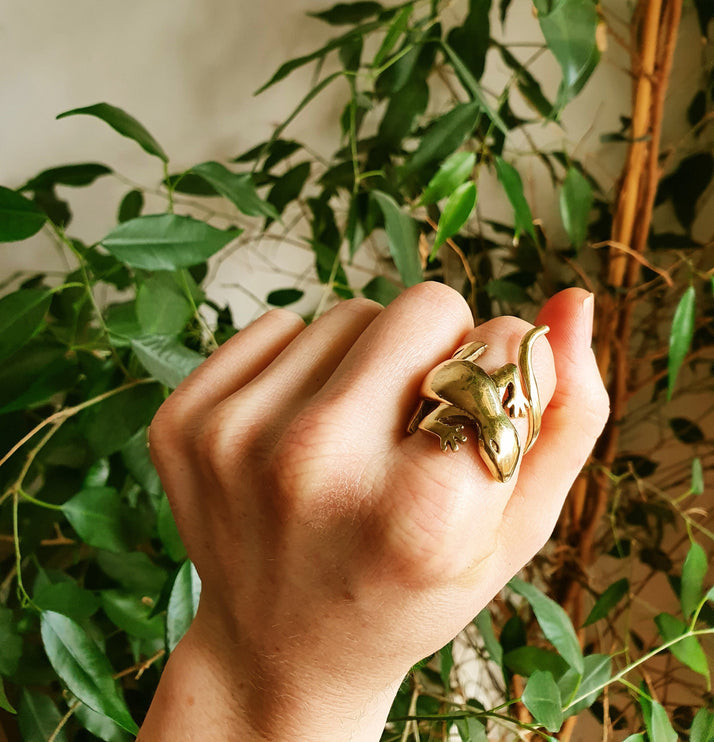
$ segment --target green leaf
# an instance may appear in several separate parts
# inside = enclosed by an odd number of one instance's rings
[[[4,686],[4,681],[0,677],[0,709],[1,709],[13,714],[16,714],[17,712],[9,701],[7,697],[6,692]]]
[[[374,276],[361,290],[364,297],[380,304],[385,307],[401,294],[400,288],[390,280],[383,276]]]
[[[568,670],[568,664],[555,652],[534,646],[522,646],[508,652],[503,658],[503,664],[511,671],[524,677],[528,677],[538,670],[550,672],[555,677],[559,677]]]
[[[264,216],[278,221],[279,215],[273,205],[260,198],[255,188],[252,177],[249,173],[234,173],[218,162],[205,162],[191,168],[189,172],[200,176],[218,192],[234,204],[238,210],[249,216]]]
[[[669,420],[669,425],[676,438],[681,442],[689,445],[701,443],[705,440],[705,435],[701,428],[694,422],[684,417],[674,417]]]
[[[609,586],[600,596],[585,620],[583,627],[586,627],[607,616],[612,609],[628,594],[630,585],[628,578],[622,578]]]
[[[692,460],[691,477],[691,482],[690,493],[696,495],[701,495],[704,491],[704,479],[702,462],[697,456]]]
[[[22,653],[22,638],[18,633],[14,615],[12,610],[0,605],[0,675],[7,676],[13,675],[17,669],[18,663]]]
[[[377,133],[378,151],[381,158],[391,151],[398,152],[405,137],[410,135],[418,119],[424,112],[428,104],[429,94],[428,84],[421,77],[415,76],[397,91],[389,95],[389,101]]]
[[[382,211],[385,222],[385,226],[390,252],[402,280],[407,287],[414,285],[423,280],[423,276],[418,247],[418,232],[416,224],[412,218],[404,212],[390,195],[379,191],[373,191],[372,196]]]
[[[387,58],[393,49],[398,40],[407,31],[409,19],[413,11],[413,5],[410,3],[401,9],[395,16],[373,60],[372,64],[373,68],[379,68]]]
[[[96,712],[81,702],[74,712],[74,716],[82,726],[94,735],[105,742],[132,742],[133,737],[108,717]]]
[[[552,732],[558,731],[563,724],[563,715],[561,709],[560,691],[551,673],[544,671],[536,671],[528,680],[521,700],[533,716],[536,722]]]
[[[61,720],[62,716],[50,697],[45,694],[22,688],[18,710],[18,723],[23,742],[45,742],[52,737]],[[64,729],[61,729],[55,738],[55,742],[68,742]]]
[[[147,335],[137,338],[133,338],[131,342],[132,348],[140,362],[153,377],[170,388],[175,388],[194,370],[205,360],[203,356],[181,344],[176,338],[170,336],[156,335]]]
[[[160,639],[164,633],[164,618],[160,615],[151,615],[153,606],[151,602],[145,603],[141,596],[120,590],[103,590],[101,594],[101,604],[104,612],[113,624],[130,635],[142,639]]]
[[[493,621],[489,611],[486,607],[475,617],[474,622],[480,634],[490,658],[494,662],[500,667],[503,665],[503,649],[496,637],[493,628]]]
[[[594,654],[584,657],[584,670],[582,676],[578,675],[577,671],[571,668],[558,682],[564,703],[570,704],[571,700],[586,696],[574,704],[568,705],[564,711],[567,716],[572,716],[589,707],[594,703],[602,692],[602,688],[610,679],[612,672],[612,659],[607,655]]]
[[[37,233],[42,227],[47,219],[47,215],[33,202],[14,190],[0,186],[0,242],[13,242],[26,239]]]
[[[149,270],[171,270],[196,265],[203,262],[239,236],[241,230],[220,230],[192,217],[169,214],[144,216],[122,223],[109,233],[101,242],[106,249],[119,260],[129,266]]]
[[[705,708],[700,708],[695,715],[690,732],[690,742],[711,742],[714,738],[714,711],[710,711]]]
[[[662,705],[657,702],[642,695],[640,698],[640,702],[648,735],[649,742],[677,742],[678,737],[669,720],[666,711]]]
[[[536,240],[536,235],[531,211],[524,194],[523,185],[520,174],[512,165],[498,156],[495,161],[497,176],[514,210],[515,221],[514,228],[517,238],[523,231]]]
[[[71,386],[78,376],[76,359],[66,360],[66,346],[51,342],[48,338],[39,337],[25,345],[9,359],[0,364],[0,414],[19,409],[30,409],[38,401],[45,401],[58,392]],[[74,381],[64,375],[69,367],[73,371]],[[20,397],[25,397],[24,403],[18,406],[17,402]]]
[[[117,552],[124,552],[130,549],[135,540],[132,535],[135,531],[131,510],[125,504],[117,491],[108,487],[84,489],[62,505],[62,512],[83,541],[89,545]]]
[[[141,123],[121,109],[106,103],[101,103],[68,111],[58,115],[57,119],[78,115],[89,115],[94,116],[102,120],[120,134],[135,141],[148,153],[159,158],[164,162],[168,162],[168,156],[157,142]]]
[[[34,603],[41,609],[63,614],[80,623],[92,616],[99,609],[99,601],[93,593],[80,587],[73,581],[61,581],[63,582],[45,584],[35,590],[33,597]]]
[[[151,459],[147,444],[147,429],[144,427],[139,429],[126,443],[121,449],[122,460],[133,479],[148,493],[153,496],[159,496],[162,491],[161,482]]]
[[[461,185],[452,193],[445,206],[439,222],[434,244],[431,251],[430,260],[435,258],[438,250],[445,241],[459,231],[467,221],[476,204],[477,192],[475,184],[470,181]]]
[[[696,303],[696,293],[693,286],[689,286],[681,297],[675,312],[670,332],[668,364],[668,387],[667,400],[671,399],[678,374],[689,349],[694,334]]]
[[[582,674],[584,670],[584,662],[579,642],[571,621],[561,606],[543,594],[540,590],[518,578],[514,577],[509,583],[509,587],[528,601],[545,636],[568,664]]]
[[[291,113],[278,127],[272,135],[276,141],[284,131],[307,105],[335,80],[344,76],[344,72],[341,70],[329,75],[314,86],[301,100]]]
[[[97,178],[112,174],[112,169],[100,163],[79,163],[51,168],[43,171],[29,181],[18,190],[25,191],[39,191],[52,189],[57,185],[76,187],[82,187],[92,184]]]
[[[124,196],[120,204],[117,217],[119,223],[123,223],[139,217],[144,206],[144,196],[142,191],[137,189],[133,189]]]
[[[578,250],[584,245],[587,236],[589,217],[594,198],[590,184],[577,168],[571,166],[568,170],[560,194],[560,212],[563,224],[573,246]]]
[[[486,292],[491,299],[512,304],[521,304],[529,301],[529,296],[523,287],[507,279],[493,279],[489,280],[485,287]]]
[[[697,214],[699,201],[707,190],[714,176],[714,155],[709,151],[697,153],[685,158],[680,162],[675,170],[660,181],[657,196],[657,204],[668,198],[672,201],[676,217],[686,230],[690,231]]]
[[[453,66],[465,88],[473,100],[486,115],[489,119],[504,135],[508,135],[508,127],[501,117],[488,103],[484,96],[480,85],[457,54],[445,40],[441,42],[442,49]]]
[[[327,10],[313,13],[308,13],[307,15],[323,21],[331,25],[351,25],[359,23],[382,12],[383,6],[379,3],[366,0],[357,0],[359,1],[348,3],[339,3]]]
[[[536,79],[520,61],[503,46],[499,46],[500,53],[504,61],[515,73],[516,84],[519,91],[534,110],[544,118],[550,117],[553,113],[554,106],[544,95],[540,84]]]
[[[681,662],[694,671],[708,678],[710,675],[706,656],[696,637],[688,636],[669,647],[669,651]],[[655,622],[662,638],[666,643],[685,634],[688,630],[687,625],[672,615],[665,613],[661,613],[655,617]]]
[[[453,647],[453,643],[451,641],[439,651],[440,669],[440,677],[444,689],[448,691],[451,687],[451,673],[454,666]]]
[[[136,734],[138,730],[112,677],[113,671],[106,657],[78,624],[61,614],[52,612],[43,612],[41,619],[41,633],[45,651],[56,673],[74,695],[93,710],[111,718],[121,727],[132,734]]]
[[[708,560],[704,550],[697,542],[692,542],[684,562],[682,570],[680,598],[682,609],[685,619],[689,619],[697,608],[703,596],[703,589],[704,581],[708,568]]]
[[[99,457],[107,456],[120,450],[141,429],[147,426],[163,400],[162,392],[157,384],[141,384],[115,394],[85,410],[80,417],[80,427],[93,452]]]
[[[401,176],[405,178],[421,172],[436,162],[441,161],[458,149],[466,138],[473,130],[477,122],[477,114],[481,107],[479,102],[473,101],[468,103],[458,104],[447,113],[440,117],[431,125],[421,141],[417,149],[408,159],[401,169]]]
[[[103,572],[131,592],[154,598],[158,597],[167,577],[167,572],[151,561],[147,554],[137,551],[122,554],[101,550],[97,552],[96,560],[97,564]]]
[[[448,43],[464,63],[475,80],[479,80],[483,75],[490,38],[490,16],[491,0],[469,0],[469,12],[462,26],[452,29],[448,37]]]
[[[51,301],[51,294],[46,291],[31,289],[20,289],[0,299],[0,361],[7,359],[28,342],[40,330]]]
[[[311,167],[309,162],[303,162],[288,171],[278,179],[272,187],[268,195],[268,201],[271,205],[276,215],[282,214],[287,205],[298,198],[306,182],[310,175]],[[279,218],[278,215],[272,218]]]
[[[304,292],[301,290],[293,288],[289,288],[285,289],[279,289],[270,292],[266,300],[268,304],[278,307],[283,307],[294,303],[303,298]]]
[[[201,587],[201,581],[192,563],[187,560],[182,566],[178,573],[170,596],[167,617],[167,643],[170,653],[175,648],[190,626],[196,614],[200,597]]]
[[[185,547],[180,536],[168,499],[164,496],[161,501],[159,508],[157,523],[159,537],[169,557],[175,562],[182,562],[187,556]]]
[[[623,742],[646,742],[644,734],[640,733],[636,733],[627,737]]]
[[[179,277],[176,273],[167,271],[157,271],[143,279],[137,291],[136,300],[136,313],[138,321],[144,334],[171,335],[178,335],[193,315],[193,308]]]
[[[476,717],[468,717],[463,719],[459,719],[454,722],[462,742],[488,742],[485,726]]]
[[[476,153],[460,151],[453,154],[443,163],[437,172],[431,179],[423,193],[419,203],[423,205],[434,203],[451,194],[470,176],[476,162]]]
[[[580,92],[596,67],[600,56],[596,40],[596,33],[599,19],[596,4],[591,0],[533,0],[538,13],[538,18],[547,46],[558,62],[562,71],[562,80],[559,89],[557,107],[561,109]]]
[[[256,95],[261,93],[285,78],[295,70],[311,62],[324,57],[331,52],[351,42],[356,38],[361,37],[381,27],[384,22],[379,20],[363,24],[354,28],[329,42],[324,46],[315,51],[303,56],[285,62],[276,72],[269,81],[256,91]]]

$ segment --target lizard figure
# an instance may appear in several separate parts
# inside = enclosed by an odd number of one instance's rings
[[[422,400],[408,427],[408,432],[413,433],[420,429],[438,436],[443,452],[449,447],[455,452],[467,439],[463,432],[463,420],[477,428],[480,455],[494,478],[501,482],[507,482],[512,476],[522,455],[530,449],[539,434],[542,414],[539,394],[532,364],[532,349],[536,339],[549,331],[547,325],[531,329],[525,334],[519,346],[518,364],[506,364],[490,374],[473,362],[487,350],[487,344],[476,341],[459,348],[450,359],[438,365],[426,376],[421,389]],[[522,449],[515,427],[509,418],[528,416],[528,434]]]

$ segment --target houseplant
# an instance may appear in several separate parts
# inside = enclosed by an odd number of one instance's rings
[[[224,163],[206,162],[177,173],[160,143],[131,115],[104,102],[61,114],[93,116],[136,142],[164,171],[160,183],[128,188],[105,235],[88,245],[72,237],[71,205],[58,196],[58,185],[82,188],[117,174],[107,164],[83,163],[54,167],[0,191],[0,239],[15,243],[45,228],[73,265],[62,277],[29,272],[0,298],[1,488],[0,703],[26,740],[129,739],[149,704],[163,664],[192,619],[200,589],[145,448],[146,428],[161,401],[212,349],[236,331],[230,308],[213,302],[204,286],[210,257],[266,237],[292,241],[315,256],[312,282],[291,279],[265,298],[269,305],[292,305],[313,282],[322,287],[307,313],[318,314],[333,300],[361,293],[384,303],[423,278],[447,281],[463,292],[478,322],[503,312],[530,316],[542,299],[567,284],[593,289],[600,305],[595,350],[611,391],[613,418],[574,491],[551,543],[529,570],[528,581],[516,579],[458,640],[416,668],[397,697],[384,740],[480,738],[509,733],[570,740],[578,723],[600,725],[599,735],[708,740],[714,727],[707,656],[714,624],[706,571],[714,533],[699,504],[712,463],[710,402],[680,413],[688,395],[711,392],[712,310],[711,246],[700,225],[712,176],[711,79],[706,72],[682,116],[689,134],[675,146],[662,141],[662,122],[682,3],[640,0],[629,22],[631,42],[608,9],[587,0],[535,1],[540,36],[531,47],[510,44],[501,27],[516,6],[479,0],[456,5],[435,0],[385,7],[375,2],[341,3],[315,15],[332,28],[330,40],[318,51],[285,63],[264,87],[277,84],[305,65],[316,66],[314,84],[268,140]],[[625,44],[632,59],[633,110],[625,112],[621,130],[602,135],[623,152],[623,175],[617,184],[599,182],[571,149],[544,145],[537,132],[557,126],[572,99],[598,94],[587,85],[607,40]],[[340,149],[317,156],[289,137],[289,125],[325,91],[343,85]],[[560,207],[557,225],[534,216],[520,168],[529,157],[540,161]],[[531,70],[543,55],[555,60],[561,82],[550,92]],[[643,602],[644,589],[654,581],[668,594],[656,608]],[[480,660],[480,683],[467,688],[464,659]],[[494,91],[487,73],[495,59],[509,72]],[[145,213],[145,195],[151,191],[164,200],[158,213]],[[694,9],[706,37],[711,13],[702,1]],[[642,445],[639,431],[655,420],[656,436]],[[673,220],[652,220],[655,208],[672,210]],[[660,452],[680,445],[667,461]],[[108,286],[113,299],[98,300]]]

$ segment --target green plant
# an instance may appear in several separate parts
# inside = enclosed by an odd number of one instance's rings
[[[140,145],[158,163],[163,211],[144,215],[144,186],[130,189],[119,204],[116,225],[92,245],[71,237],[72,214],[56,187],[83,188],[115,172],[104,164],[84,163],[47,169],[17,188],[0,188],[0,240],[14,243],[45,229],[74,266],[62,277],[33,271],[7,283],[0,304],[0,564],[0,707],[16,713],[24,740],[128,740],[147,709],[164,662],[193,617],[200,587],[186,556],[146,448],[146,428],[162,400],[211,350],[236,331],[229,307],[217,305],[205,292],[208,259],[266,234],[293,241],[314,254],[314,278],[323,288],[313,313],[320,313],[330,300],[361,294],[384,303],[423,278],[448,281],[464,292],[477,322],[505,312],[531,316],[535,304],[565,285],[585,285],[598,296],[597,355],[611,391],[614,417],[570,499],[552,543],[529,569],[535,587],[517,578],[461,637],[415,669],[397,698],[383,740],[445,739],[449,731],[474,742],[507,730],[569,740],[578,713],[586,709],[607,735],[620,728],[652,742],[686,736],[697,742],[714,737],[710,673],[703,644],[714,634],[713,589],[705,576],[714,538],[709,514],[696,506],[711,466],[711,402],[690,413],[670,412],[669,402],[710,393],[714,319],[711,241],[696,239],[695,220],[704,210],[713,175],[711,69],[706,71],[686,113],[691,132],[661,157],[662,115],[682,3],[640,0],[632,17],[634,109],[609,141],[628,152],[621,186],[613,198],[571,151],[536,144],[537,125],[557,125],[564,107],[582,91],[600,59],[599,41],[609,13],[590,0],[535,1],[541,35],[527,50],[499,39],[490,0],[451,4],[435,0],[384,7],[374,1],[340,4],[315,16],[340,30],[322,49],[284,64],[264,87],[278,83],[304,64],[318,67],[315,84],[269,139],[226,164],[207,162],[175,174],[161,145],[129,114],[103,103],[61,114],[94,116]],[[341,84],[345,93],[338,152],[317,158],[286,134],[289,126],[325,89]],[[562,228],[534,219],[517,165],[526,156],[539,159],[558,198]],[[508,205],[513,219],[505,223],[477,201],[487,171],[495,175],[497,197]],[[542,55],[553,55],[563,78],[554,96],[530,69]],[[496,55],[511,73],[497,93],[486,86],[487,55]],[[478,658],[485,681],[471,693],[458,666],[463,655]],[[651,581],[670,593],[666,608],[651,609],[640,596]],[[272,292],[266,303],[287,306],[304,296],[302,283]],[[659,204],[670,204],[675,221],[655,230],[651,214]],[[695,3],[704,36],[714,14],[703,1]],[[653,442],[640,444],[639,432],[655,421]],[[363,257],[379,267],[367,276],[355,268]],[[500,0],[501,24],[513,10],[509,1]],[[661,451],[679,442],[675,457],[662,461]],[[687,693],[675,709],[668,688]]]

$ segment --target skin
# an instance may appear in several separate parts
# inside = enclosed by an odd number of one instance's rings
[[[520,339],[531,325],[514,317],[497,318],[474,329],[467,305],[457,293],[442,285],[425,283],[410,289],[385,309],[361,299],[342,303],[306,328],[297,316],[283,310],[268,313],[226,343],[173,393],[151,425],[151,450],[188,552],[204,582],[197,619],[170,659],[139,737],[140,742],[261,740],[303,742],[378,740],[398,685],[413,664],[444,645],[469,622],[548,539],[569,490],[607,419],[608,403],[591,350],[592,296],[576,288],[559,293],[544,306],[536,322],[552,328],[534,347],[534,366],[544,411],[541,436],[508,484],[494,481],[471,440],[455,454],[444,454],[432,435],[405,435],[425,374],[464,343],[479,339],[490,344],[483,365],[488,372],[516,359]],[[514,420],[522,440],[527,433],[526,419]]]

